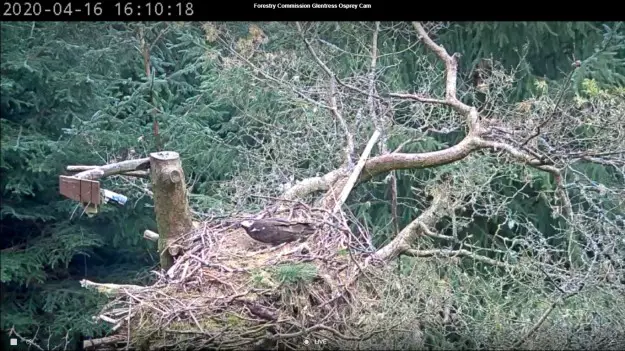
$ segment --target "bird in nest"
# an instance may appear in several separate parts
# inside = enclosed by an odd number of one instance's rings
[[[309,236],[313,234],[316,228],[313,224],[304,222],[298,222],[276,219],[257,219],[255,220],[246,220],[239,223],[241,225],[249,236],[255,240],[266,244],[277,245],[298,240],[303,241]]]

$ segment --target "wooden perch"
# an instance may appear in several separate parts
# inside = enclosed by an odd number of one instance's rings
[[[189,206],[187,201],[186,186],[180,158],[177,152],[157,152],[150,154],[151,179],[153,184],[154,204],[159,238],[158,242],[160,257],[161,268],[167,270],[173,265],[173,257],[181,252],[180,248],[176,243],[178,239],[193,229]]]
[[[82,172],[92,170],[99,167],[100,166],[73,165],[75,166],[68,166],[66,167],[66,171],[74,173],[77,172]],[[120,173],[120,175],[127,176],[137,177],[140,178],[149,178],[149,172],[147,171],[141,170],[137,170],[135,171],[131,171]]]
[[[65,169],[69,172],[79,171],[79,173],[69,176],[59,175],[59,192],[66,197],[84,204],[88,214],[94,214],[98,212],[97,208],[101,201],[101,191],[99,182],[96,179],[117,174],[122,174],[140,177],[146,177],[148,172],[144,171],[149,168],[149,158],[131,160],[100,166],[69,166]],[[123,205],[128,199],[124,196],[104,189],[105,197],[104,202],[111,200]]]
[[[148,240],[156,242],[158,242],[159,238],[159,234],[149,230],[145,230],[143,234],[143,237]]]
[[[145,170],[149,168],[150,164],[150,158],[143,158],[141,159],[129,160],[95,167],[85,170],[72,176],[72,177],[80,179],[88,179],[93,180],[117,174],[125,173],[140,170]],[[72,166],[75,167],[90,167],[88,166]],[[71,166],[69,166],[67,171],[70,171]]]

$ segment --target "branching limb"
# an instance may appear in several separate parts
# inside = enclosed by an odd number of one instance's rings
[[[22,336],[13,328],[12,327],[8,334],[11,336],[15,335],[18,338],[23,342],[30,346],[28,348],[33,347],[41,351],[43,351],[43,348],[42,348],[34,342],[34,338],[32,339],[27,339]]]
[[[420,234],[422,226],[430,227],[434,225],[441,216],[441,213],[447,205],[449,201],[449,194],[442,188],[433,191],[433,200],[429,208],[424,211],[420,216],[408,225],[388,244],[375,253],[375,257],[380,260],[387,262],[410,249],[410,245],[417,237]]]
[[[472,136],[468,136],[457,144],[445,149],[436,151],[420,153],[391,153],[371,158],[366,164],[361,177],[360,181],[364,181],[378,175],[394,170],[421,168],[425,168],[444,165],[461,160],[480,148],[474,141],[476,139]]]
[[[494,141],[486,140],[482,138],[475,138],[474,143],[483,148],[491,148],[495,150],[500,150],[504,151],[517,161],[540,170],[550,173],[554,176],[557,186],[556,195],[561,204],[563,211],[564,218],[570,219],[573,213],[571,202],[564,188],[564,186],[561,171],[556,167],[549,165],[543,165],[540,160],[537,159],[531,155],[509,144]]]
[[[422,153],[399,153],[395,152],[370,158],[365,164],[364,168],[356,184],[366,181],[375,176],[395,170],[426,168],[448,164],[461,160],[480,148],[480,145],[474,142],[476,138],[472,136],[468,136],[456,145],[442,150]],[[327,191],[331,186],[335,186],[340,189],[345,185],[340,182],[346,182],[345,176],[347,175],[344,169],[337,169],[321,177],[308,178],[295,185],[286,192],[282,197],[283,199],[290,200],[303,197],[318,191]]]
[[[413,22],[413,26],[417,32],[422,42],[431,50],[444,62],[446,69],[446,89],[445,104],[450,106],[455,109],[458,113],[467,117],[467,122],[471,131],[475,131],[479,129],[479,119],[477,109],[474,107],[468,106],[457,99],[457,54],[449,55],[447,51],[433,41],[419,22]],[[415,100],[419,101],[417,97]]]

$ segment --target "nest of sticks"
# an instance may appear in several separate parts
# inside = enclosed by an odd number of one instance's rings
[[[369,337],[376,332],[367,331],[350,321],[366,307],[372,287],[357,283],[368,261],[362,249],[364,239],[353,234],[344,220],[324,210],[312,209],[306,206],[296,206],[280,212],[271,213],[271,217],[293,219],[315,223],[318,230],[304,242],[294,242],[273,247],[255,241],[232,221],[207,221],[186,235],[180,243],[184,250],[167,272],[159,273],[158,281],[150,287],[128,286],[88,283],[84,285],[95,285],[98,290],[115,294],[114,299],[103,310],[98,318],[114,324],[115,335],[107,342],[137,349],[203,349],[208,348],[231,349],[300,349],[304,344],[308,349],[346,347]],[[96,346],[94,342],[85,342],[85,347]]]

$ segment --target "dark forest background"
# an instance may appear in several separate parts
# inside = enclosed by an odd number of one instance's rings
[[[233,176],[248,167],[245,151],[256,146],[241,131],[252,123],[237,106],[232,90],[245,91],[246,84],[221,77],[219,58],[210,54],[221,44],[211,39],[202,23],[96,23],[15,22],[1,24],[1,72],[0,95],[2,204],[0,208],[2,307],[1,329],[7,331],[13,328],[23,336],[57,340],[79,335],[100,336],[107,327],[90,319],[105,300],[80,286],[81,278],[99,282],[148,284],[158,263],[155,245],[141,238],[145,229],[156,230],[151,199],[139,183],[119,177],[106,178],[101,186],[129,197],[126,206],[105,206],[96,216],[88,217],[79,205],[59,195],[58,180],[67,165],[93,165],[143,157],[156,150],[153,122],[158,119],[163,147],[180,153],[191,190],[190,199],[197,216],[255,209],[259,204],[253,201],[231,201]],[[508,69],[515,68],[519,87],[508,97],[511,102],[522,102],[534,93],[538,79],[552,85],[563,84],[574,60],[583,59],[584,63],[570,79],[571,94],[582,94],[590,90],[625,86],[625,30],[621,23],[581,22],[452,23],[439,31],[436,38],[449,52],[462,52],[461,78],[470,83],[474,68],[485,59],[495,59]],[[390,208],[382,203],[353,201],[349,207],[372,228],[388,222]],[[359,34],[347,23],[328,23],[325,40],[345,49],[354,43],[335,26]],[[408,55],[399,66],[395,84],[408,90],[419,69]],[[538,226],[548,232],[551,219],[540,202],[533,202],[532,208],[519,203],[519,209],[535,215]],[[279,40],[268,45],[289,45],[289,38],[280,37],[280,24],[258,24]],[[588,172],[598,182],[609,175],[600,166]],[[250,23],[232,23],[232,30],[247,34]],[[271,109],[271,96],[259,96],[257,105]],[[400,193],[410,192],[410,179],[399,180]],[[484,221],[472,230],[488,231],[492,223]],[[149,67],[141,47],[149,42]],[[405,223],[412,217],[408,207],[401,209]],[[408,39],[394,43],[398,48],[407,45]],[[385,240],[383,229],[379,231],[378,243]],[[379,188],[380,199],[385,189]]]

